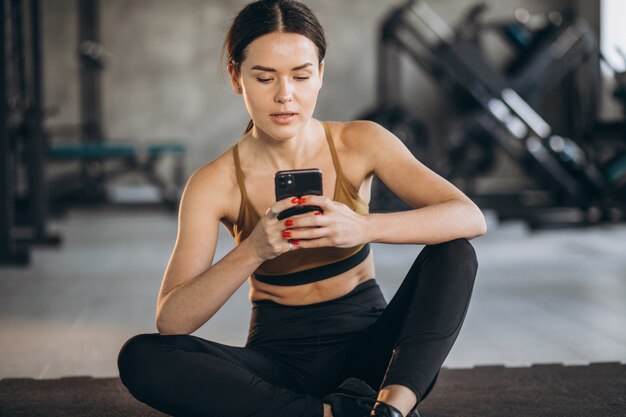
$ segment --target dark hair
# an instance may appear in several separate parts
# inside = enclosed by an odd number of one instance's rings
[[[228,61],[234,68],[237,74],[240,72],[241,64],[245,58],[246,49],[249,44],[257,38],[263,35],[274,32],[295,33],[305,36],[315,44],[318,50],[318,57],[321,64],[326,52],[326,41],[323,28],[313,12],[305,5],[295,0],[259,0],[248,4],[243,8],[233,20],[228,30],[224,44],[224,48]],[[254,125],[251,119],[245,132],[250,131]]]

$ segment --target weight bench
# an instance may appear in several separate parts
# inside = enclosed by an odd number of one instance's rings
[[[179,199],[184,183],[184,159],[187,149],[185,145],[178,143],[157,143],[142,145],[130,142],[90,142],[53,145],[47,149],[47,160],[51,162],[59,162],[76,161],[80,163],[80,173],[72,172],[63,174],[56,177],[49,183],[49,194],[52,201],[59,201],[76,202],[81,200],[94,201],[106,200],[106,194],[104,188],[106,182],[125,174],[133,172],[138,172],[152,185],[157,188],[162,202],[173,209],[177,207]],[[158,163],[165,157],[173,157],[173,162],[170,180],[166,180],[158,171]]]

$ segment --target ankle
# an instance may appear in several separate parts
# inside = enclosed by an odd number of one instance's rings
[[[397,384],[391,384],[382,388],[378,394],[376,401],[386,405],[390,406],[399,411],[400,416],[406,416],[410,414],[412,409],[414,409],[417,402],[417,395],[412,390],[405,386]]]
[[[370,416],[377,417],[404,417],[404,415],[399,409],[392,405],[383,402],[377,401],[374,406],[371,412]]]

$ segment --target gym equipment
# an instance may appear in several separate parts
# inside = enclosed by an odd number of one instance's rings
[[[2,46],[0,78],[0,263],[28,264],[29,258],[29,246],[35,244],[58,245],[62,239],[46,230],[50,203],[55,204],[55,208],[83,202],[106,201],[105,182],[117,176],[132,172],[140,174],[159,191],[162,203],[176,210],[184,179],[184,157],[187,147],[178,143],[151,143],[140,147],[133,141],[128,144],[105,142],[101,126],[101,101],[100,74],[104,67],[104,50],[98,42],[98,0],[79,0],[81,75],[81,118],[79,143],[50,143],[49,131],[44,130],[42,58],[41,8],[40,0],[2,0],[0,14],[0,41]],[[48,165],[60,161],[77,161],[80,170],[48,179],[45,172]],[[157,165],[165,156],[173,158],[170,178],[166,180]]]
[[[613,96],[621,102],[624,114],[626,117],[626,70],[620,70],[614,67],[611,62],[602,55],[601,56],[602,62],[606,64],[607,68],[611,71],[616,82],[616,85],[613,92]],[[622,50],[618,48],[617,50],[618,54],[621,58],[626,66],[626,54]]]
[[[524,24],[525,18],[485,25],[480,18],[486,7],[479,5],[471,9],[456,29],[450,27],[422,0],[411,0],[391,11],[382,26],[379,47],[379,104],[372,117],[398,105],[391,100],[400,92],[399,55],[406,55],[455,96],[462,116],[458,122],[457,137],[452,137],[443,159],[434,165],[435,170],[452,179],[466,184],[465,191],[484,208],[494,208],[502,219],[523,217],[533,227],[549,226],[559,221],[558,211],[580,213],[568,224],[586,224],[623,219],[626,208],[626,150],[623,143],[606,143],[594,135],[596,108],[595,93],[598,89],[598,50],[594,37],[586,23],[567,11],[549,13],[534,29]],[[545,92],[571,75],[576,71],[584,73],[586,90],[579,88],[576,100],[581,107],[575,132],[581,132],[575,140],[557,131],[536,109]],[[488,171],[493,164],[493,147],[499,145],[537,185],[537,190],[508,190],[492,194],[482,194],[473,189],[471,180],[479,173]],[[496,30],[517,53],[501,73],[490,65],[480,46],[480,35],[486,30]]]
[[[2,202],[0,236],[2,240],[0,252],[0,263],[12,263],[25,264],[29,261],[28,246],[34,244],[58,245],[61,241],[60,236],[50,233],[47,229],[48,209],[44,173],[44,139],[42,109],[41,39],[40,0],[2,2],[2,21],[3,73],[1,78],[2,92],[0,96],[2,111],[2,177],[3,186],[0,192]],[[32,197],[16,211],[16,202],[24,191]],[[22,160],[29,162],[24,170],[20,169]],[[24,171],[25,181],[20,181],[19,174]],[[9,20],[5,14],[8,10]],[[9,30],[5,32],[7,24]]]
[[[78,175],[74,172],[58,175],[49,182],[49,186],[54,198],[54,204],[64,206],[82,203],[102,203],[107,201],[107,194],[105,188],[106,183],[128,173],[138,173],[158,190],[162,204],[173,210],[177,209],[180,193],[184,185],[185,178],[184,167],[185,145],[176,143],[155,143],[140,146],[132,142],[86,142],[82,144],[60,144],[52,147],[48,150],[47,155],[49,161],[60,162],[80,161],[82,169]],[[158,164],[165,155],[173,159],[170,181],[165,180],[158,172]]]
[[[20,88],[20,94],[25,104],[22,134],[22,143],[24,143],[24,155],[28,163],[27,170],[28,184],[26,188],[31,196],[29,200],[27,219],[26,223],[31,230],[30,234],[25,238],[36,244],[57,245],[61,244],[61,239],[58,235],[49,233],[46,226],[48,217],[48,197],[45,182],[45,136],[43,126],[43,87],[42,60],[41,7],[40,0],[31,0],[29,4],[28,13],[30,25],[23,25],[30,28],[30,47],[22,50],[28,51],[30,70],[20,69],[20,73],[26,75],[25,85]],[[19,10],[20,0],[13,0],[13,10]]]
[[[79,20],[79,37],[81,116],[79,139],[73,141],[66,138],[55,138],[48,149],[47,158],[50,163],[78,162],[79,167],[78,172],[71,172],[55,176],[49,183],[50,197],[55,209],[59,211],[70,205],[106,203],[110,201],[106,186],[113,180],[128,173],[138,173],[150,184],[154,185],[160,194],[161,202],[172,210],[177,209],[181,191],[184,185],[184,157],[186,153],[186,146],[176,142],[148,144],[142,147],[132,140],[122,141],[107,141],[102,122],[102,87],[101,83],[102,73],[106,67],[107,52],[100,42],[99,0],[82,0],[78,2]],[[157,164],[165,157],[171,157],[173,169],[168,181],[159,172]]]
[[[0,71],[0,192],[0,263],[27,263],[29,259],[29,254],[26,248],[19,246],[13,237],[14,223],[14,186],[13,182],[14,164],[12,145],[9,141],[8,113],[7,102],[8,93],[7,88],[7,74],[6,65],[7,61],[6,38],[5,34],[6,26],[6,20],[7,0],[2,0],[0,7],[0,44],[2,48]]]

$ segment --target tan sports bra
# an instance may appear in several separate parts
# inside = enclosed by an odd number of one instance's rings
[[[300,249],[285,253],[260,265],[255,272],[255,276],[283,276],[337,263],[359,253],[365,254],[364,245],[360,245],[352,248],[343,248],[329,247],[309,249]],[[244,181],[245,176],[241,168],[237,143],[232,147],[237,179],[242,198],[238,218],[235,224],[228,228],[238,244],[247,238],[254,228],[261,217],[249,200]],[[327,124],[322,122],[336,172],[336,179],[333,200],[345,204],[357,213],[362,214],[368,214],[368,205],[360,197],[357,191],[347,180],[343,174],[331,134]],[[280,285],[295,285],[292,283],[285,283]]]

